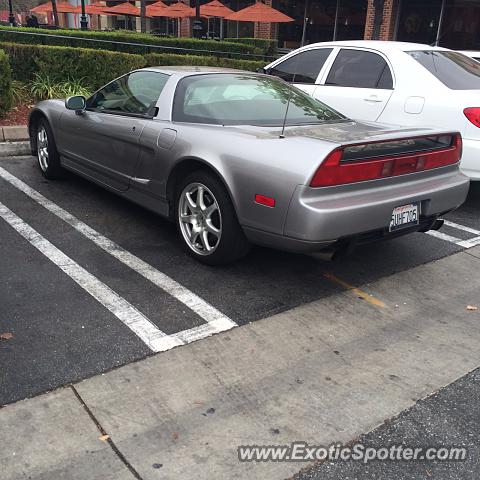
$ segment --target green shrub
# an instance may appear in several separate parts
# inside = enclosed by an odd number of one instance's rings
[[[74,80],[85,79],[84,86],[92,90],[97,88],[117,77],[132,70],[144,67],[147,63],[143,56],[131,54],[101,50],[66,47],[60,47],[6,43],[0,43],[0,48],[4,49],[9,55],[14,78],[24,82],[32,81],[36,73],[40,75],[48,75],[52,82],[56,83]]]
[[[232,38],[228,39],[224,39],[228,42],[240,43],[252,46],[259,50],[263,55],[268,56],[275,56],[277,52],[277,40],[273,39],[248,38],[247,38]]]
[[[255,71],[264,66],[265,62],[248,60],[224,58],[209,56],[181,55],[168,54],[148,54],[144,56],[149,66],[174,66],[185,65],[225,67],[243,70]]]
[[[4,115],[12,106],[13,102],[12,85],[11,69],[8,56],[3,50],[0,50],[0,117]]]
[[[202,40],[191,38],[180,38],[158,37],[153,35],[122,31],[106,32],[71,30],[52,30],[17,27],[13,33],[10,27],[0,27],[0,42],[11,42],[27,44],[79,47],[95,49],[109,50],[140,54],[157,52],[163,53],[156,48],[149,48],[147,44],[164,48],[165,53],[174,53],[181,54],[183,50],[169,50],[169,48],[188,49],[194,50],[184,53],[204,55],[218,55],[206,51],[224,52],[218,56],[229,56],[233,58],[247,58],[251,54],[262,54],[262,50],[251,43],[242,43],[227,41]],[[109,43],[109,41],[137,43],[142,45],[126,45]],[[90,40],[103,40],[107,42],[99,42],[87,41]],[[40,33],[43,35],[30,35],[26,33]],[[70,36],[79,37],[75,39],[67,38]]]
[[[243,70],[255,71],[263,66],[265,62],[239,59],[222,58],[211,56],[164,54],[148,54],[144,56],[118,52],[70,47],[61,47],[4,43],[0,43],[0,47],[8,53],[14,79],[30,85],[29,92],[38,99],[45,98],[63,97],[77,94],[85,94],[96,89],[117,77],[132,70],[148,66],[159,66],[192,65],[225,67]]]

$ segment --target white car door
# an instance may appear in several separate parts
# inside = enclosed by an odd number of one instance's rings
[[[378,53],[362,49],[348,48],[341,48],[338,52],[328,71],[324,72],[320,81],[314,92],[314,97],[324,102],[350,118],[367,121],[376,121],[386,106],[393,92],[394,84],[392,71],[385,57]]]
[[[333,47],[322,47],[320,48],[312,48],[307,50],[303,50],[298,53],[291,55],[270,67],[266,73],[277,76],[294,85],[300,88],[308,94],[313,95],[316,87],[316,83],[320,73],[327,60],[332,53]]]

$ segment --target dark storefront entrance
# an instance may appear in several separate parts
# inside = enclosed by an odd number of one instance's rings
[[[396,29],[396,40],[440,45],[448,48],[464,50],[480,50],[480,0],[401,0],[400,12]]]
[[[272,6],[295,19],[295,23],[279,24],[278,31],[279,47],[295,48],[301,45],[305,25],[305,33],[304,44],[326,41],[337,40],[362,39],[364,35],[367,6],[367,0],[273,0]]]

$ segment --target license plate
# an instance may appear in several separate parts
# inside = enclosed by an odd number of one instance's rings
[[[397,207],[393,209],[391,220],[389,227],[390,232],[398,230],[407,227],[419,224],[419,203],[413,203],[406,205]]]

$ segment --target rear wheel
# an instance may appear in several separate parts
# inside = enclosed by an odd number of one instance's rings
[[[237,216],[229,195],[225,187],[214,175],[204,171],[198,171],[190,174],[181,182],[177,189],[175,207],[177,227],[186,249],[192,256],[201,262],[212,265],[218,265],[232,262],[246,255],[249,249],[249,244],[241,227],[238,222]]]
[[[51,128],[47,120],[43,119],[40,119],[37,124],[36,133],[36,150],[39,167],[43,176],[48,179],[56,179],[61,177],[62,173],[59,156],[57,151]]]

